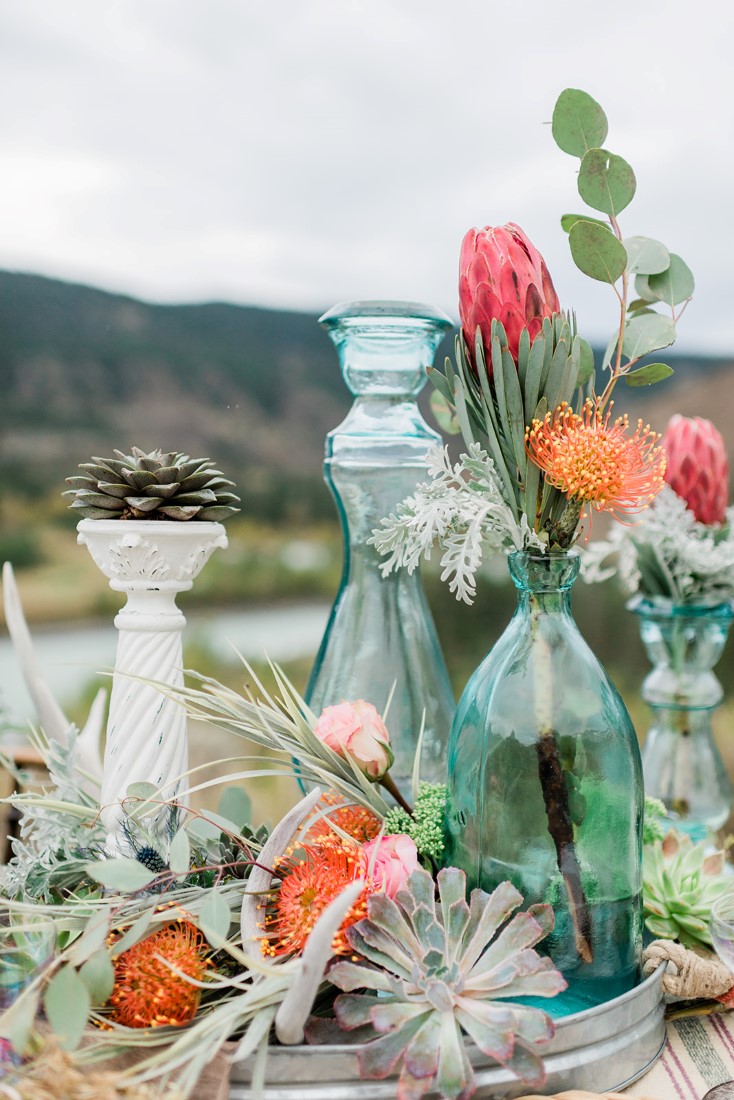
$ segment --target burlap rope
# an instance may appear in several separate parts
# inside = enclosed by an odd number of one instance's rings
[[[732,987],[734,980],[731,973],[724,963],[713,953],[696,953],[675,942],[664,940],[656,940],[651,943],[643,954],[643,973],[646,978],[662,963],[667,962],[668,966],[663,978],[663,990],[668,995],[685,999],[713,999],[723,997]]]

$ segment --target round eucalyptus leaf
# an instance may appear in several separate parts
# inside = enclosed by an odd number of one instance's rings
[[[106,950],[98,950],[80,967],[79,974],[87,989],[93,1005],[100,1006],[105,1004],[113,992],[115,977],[115,968]]]
[[[569,232],[569,242],[573,259],[575,263],[583,273],[596,280],[611,284],[615,283],[625,270],[627,263],[627,254],[625,248],[615,236],[604,228],[591,222],[580,221],[576,223]]]
[[[647,304],[659,301],[657,297],[652,291],[650,287],[647,275],[638,274],[635,278],[635,289],[640,298]]]
[[[205,936],[209,939],[213,946],[220,946],[222,942],[226,940],[232,921],[232,916],[229,905],[223,895],[215,889],[211,889],[207,894],[200,911],[198,924]]]
[[[695,283],[693,275],[686,263],[676,254],[670,253],[670,266],[660,274],[650,275],[648,279],[648,288],[657,300],[667,303],[671,307],[682,303],[692,297],[695,287]]]
[[[226,818],[237,824],[240,829],[248,825],[251,819],[251,802],[247,793],[240,787],[231,786],[224,789],[221,795],[217,811]]]
[[[627,311],[632,314],[643,311],[648,312],[652,312],[650,309],[650,300],[643,298],[639,298],[630,302],[627,307]]]
[[[646,365],[624,376],[627,385],[634,387],[648,386],[659,382],[672,375],[674,371],[669,365],[659,362]]]
[[[126,797],[131,798],[148,800],[155,797],[158,793],[158,789],[153,783],[143,781],[141,782],[135,782],[129,785],[126,790]]]
[[[606,116],[600,105],[589,95],[581,90],[568,88],[561,93],[554,108],[552,120],[552,133],[557,145],[565,152],[578,157],[583,157],[587,150],[601,145],[605,139],[608,131],[608,124]]]
[[[642,236],[633,236],[625,238],[623,242],[628,254],[628,274],[634,274],[639,273],[645,275],[658,274],[667,270],[670,264],[670,255],[667,249],[661,242]]]
[[[601,220],[590,217],[584,214],[566,214],[561,217],[561,226],[564,231],[568,233],[574,224],[579,221],[586,221],[600,226],[611,233],[611,227],[608,223]]]
[[[636,360],[649,353],[671,345],[675,341],[676,333],[675,323],[671,318],[654,312],[647,314],[636,314],[628,320],[625,326],[623,345],[623,353],[629,360]]]
[[[636,179],[631,166],[622,158],[603,149],[592,148],[583,157],[578,176],[578,191],[583,200],[590,206],[614,217],[629,204],[634,196],[636,188]]]
[[[175,874],[179,875],[188,873],[191,863],[191,852],[189,838],[185,829],[181,828],[174,836],[169,848],[169,864],[171,871]]]
[[[137,861],[127,857],[117,857],[86,864],[86,872],[95,881],[113,890],[123,893],[133,892],[142,889],[150,883],[155,876],[153,872]]]
[[[45,1012],[55,1038],[64,1050],[71,1051],[78,1046],[87,1023],[91,1005],[89,993],[83,980],[72,966],[66,965],[57,971],[45,990],[43,1001]]]

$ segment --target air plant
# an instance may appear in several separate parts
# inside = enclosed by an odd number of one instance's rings
[[[512,999],[530,996],[551,997],[566,988],[566,982],[549,959],[540,957],[533,948],[554,926],[551,906],[539,905],[510,917],[523,898],[508,881],[489,894],[475,888],[467,905],[465,874],[456,868],[444,868],[438,875],[439,905],[436,901],[434,880],[426,871],[416,870],[394,900],[383,894],[373,894],[368,901],[368,917],[346,931],[354,951],[366,961],[338,961],[329,972],[329,981],[345,992],[335,1000],[338,1025],[348,1030],[370,1026],[378,1035],[357,1053],[362,1077],[384,1079],[400,1064],[397,1100],[413,1100],[436,1088],[446,1100],[470,1096],[475,1088],[472,1068],[464,1046],[464,1032],[484,1054],[497,1060],[531,1085],[541,1085],[546,1075],[537,1050],[551,1039],[555,1027],[547,1014],[536,1008],[509,1003]]]

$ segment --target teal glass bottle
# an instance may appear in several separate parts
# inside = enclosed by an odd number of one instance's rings
[[[546,1005],[550,1013],[563,1015],[601,1003],[632,988],[637,981],[642,933],[641,892],[641,842],[643,795],[640,754],[632,723],[620,696],[577,629],[570,610],[570,591],[579,570],[579,554],[571,551],[539,556],[517,551],[509,556],[510,573],[518,592],[517,609],[506,630],[470,680],[460,700],[450,738],[446,862],[463,868],[470,886],[490,890],[508,878],[522,893],[527,904],[550,902],[555,912],[555,929],[542,945],[569,982],[569,989]]]
[[[654,718],[643,747],[642,758],[646,793],[661,800],[666,807],[668,824],[692,837],[693,841],[711,840],[728,819],[734,800],[734,792],[726,769],[713,737],[712,716],[723,700],[723,687],[713,671],[722,654],[734,612],[729,602],[709,606],[677,604],[663,597],[635,598],[628,606],[638,615],[642,640],[653,667],[642,685],[642,697],[652,710]]]
[[[403,569],[384,579],[379,570],[381,559],[368,541],[374,528],[426,477],[425,455],[441,438],[426,422],[416,402],[438,344],[452,324],[449,318],[431,307],[412,303],[368,301],[337,304],[319,320],[336,346],[343,377],[355,400],[345,420],[326,437],[324,477],[335,499],[343,530],[344,560],[342,579],[305,695],[314,712],[345,700],[366,699],[382,712],[392,692],[387,719],[395,761],[390,773],[401,790],[409,798],[411,773],[425,710],[420,773],[426,781],[445,781],[447,740],[455,706],[446,667],[418,571],[411,576]]]

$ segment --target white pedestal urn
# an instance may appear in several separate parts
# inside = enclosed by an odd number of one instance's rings
[[[86,545],[94,561],[108,579],[112,590],[127,593],[127,602],[115,618],[118,639],[106,739],[101,794],[101,816],[108,833],[107,850],[112,855],[129,854],[123,827],[125,813],[121,804],[131,783],[143,781],[153,783],[167,800],[174,800],[184,785],[188,762],[185,708],[142,679],[157,681],[174,687],[183,685],[182,631],[187,621],[176,604],[176,594],[191,588],[194,580],[215,549],[229,545],[223,525],[218,522],[84,519],[78,525],[78,542]]]

